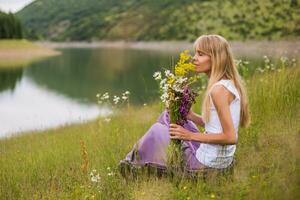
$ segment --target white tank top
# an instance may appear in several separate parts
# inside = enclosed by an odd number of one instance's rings
[[[236,145],[223,145],[213,144],[201,143],[200,147],[197,149],[196,154],[197,159],[203,164],[210,167],[215,168],[225,168],[229,166],[233,160],[233,157],[236,149]],[[212,88],[216,85],[222,85],[234,95],[235,99],[231,102],[230,107],[230,111],[234,126],[236,135],[238,138],[238,130],[240,119],[240,97],[239,93],[234,84],[232,80],[220,80],[212,86]],[[223,130],[215,107],[210,97],[212,107],[211,105],[210,121],[205,124],[205,130],[206,134],[218,134],[223,132]]]

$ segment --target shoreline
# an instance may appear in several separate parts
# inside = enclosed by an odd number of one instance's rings
[[[57,50],[55,50],[51,48],[42,46],[26,40],[0,40],[0,69],[4,69],[17,68],[25,67],[29,64],[35,61],[45,58],[53,56],[56,56],[61,54],[62,53]]]
[[[85,42],[83,41],[65,42],[39,41],[35,43],[41,46],[53,49],[76,48],[125,48],[132,49],[149,50],[162,51],[179,52],[185,49],[192,51],[193,49],[193,43],[186,41],[139,41],[135,42],[121,41],[105,41]],[[243,55],[253,56],[262,55],[277,55],[281,56],[283,55],[300,56],[300,40],[295,40],[287,41],[281,40],[283,41],[228,41],[231,46],[234,54],[242,56]]]
[[[153,41],[149,42],[143,41],[136,42],[120,41],[106,41],[86,42],[82,41],[66,42],[62,42],[42,41],[38,41],[40,42],[35,42],[39,45],[46,47],[55,49],[74,48],[127,48],[131,49],[152,50],[160,50],[177,51],[181,49],[187,49],[191,48],[192,44],[192,43],[181,41]]]

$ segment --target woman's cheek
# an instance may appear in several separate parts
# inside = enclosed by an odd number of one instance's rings
[[[199,72],[201,72],[201,68],[198,64],[196,67],[196,71]]]

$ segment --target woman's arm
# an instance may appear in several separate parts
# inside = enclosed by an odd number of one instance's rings
[[[200,127],[204,127],[205,125],[204,121],[201,115],[199,115],[195,113],[191,110],[190,110],[187,116],[187,119],[192,121],[196,124],[202,126]]]
[[[204,143],[221,144],[237,144],[237,139],[235,133],[233,122],[231,117],[230,108],[230,102],[234,99],[234,95],[222,86],[218,85],[213,88],[211,95],[212,99],[217,111],[223,131],[222,133],[214,134],[194,134],[180,126],[175,124],[171,124],[169,130],[171,139],[175,139],[190,140],[196,141]]]

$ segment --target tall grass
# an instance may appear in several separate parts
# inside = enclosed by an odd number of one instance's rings
[[[300,199],[299,141],[300,120],[300,66],[262,74],[255,74],[247,83],[252,119],[252,125],[247,129],[240,129],[236,155],[237,162],[232,180],[227,179],[221,176],[211,177],[205,182],[201,179],[197,181],[183,180],[177,185],[168,178],[147,178],[142,176],[133,181],[125,181],[118,172],[117,164],[128,152],[136,141],[142,136],[158,117],[163,108],[157,103],[147,106],[135,108],[131,107],[122,109],[108,121],[100,118],[93,122],[19,136],[0,141],[0,199]],[[91,182],[90,173],[94,168],[100,177],[98,182]],[[195,107],[199,112],[201,101]],[[88,169],[83,171],[83,166]]]

